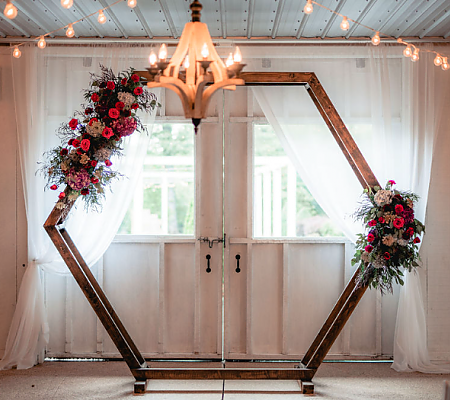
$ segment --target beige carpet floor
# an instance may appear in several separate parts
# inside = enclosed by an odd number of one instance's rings
[[[398,373],[392,370],[389,363],[325,363],[321,365],[313,381],[315,385],[315,392],[313,396],[301,395],[297,382],[289,381],[225,381],[224,397],[222,397],[223,381],[172,381],[162,380],[149,382],[147,393],[135,397],[157,400],[219,400],[223,398],[227,400],[291,400],[312,397],[320,399],[351,399],[416,400],[443,400],[444,380],[450,380],[450,375],[441,375],[414,373]],[[55,400],[88,399],[133,399],[133,386],[134,380],[124,362],[118,361],[109,362],[48,362],[28,370],[18,370],[0,371],[0,400],[19,399],[23,400],[48,399]]]

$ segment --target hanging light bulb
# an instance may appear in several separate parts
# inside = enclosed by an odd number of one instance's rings
[[[437,54],[434,60],[434,64],[435,66],[439,66],[442,65],[443,61],[442,57],[438,54]]]
[[[73,0],[61,0],[61,5],[63,8],[70,9],[73,5]]]
[[[13,57],[18,58],[22,57],[21,56],[21,52],[19,48],[17,47],[19,46],[15,46],[13,52]]]
[[[408,46],[404,49],[403,54],[406,57],[411,57],[412,55],[412,50],[410,45],[406,45]]]
[[[189,56],[188,53],[185,57],[184,64],[184,68],[187,69],[189,68],[190,64],[189,60]]]
[[[152,50],[149,56],[149,62],[151,66],[155,66],[157,61],[157,57],[153,50]]]
[[[443,57],[441,68],[444,70],[446,70],[450,69],[450,66],[448,62],[447,57]]]
[[[201,54],[203,58],[204,59],[206,60],[207,59],[209,55],[209,51],[206,43],[204,43],[202,47]]]
[[[161,44],[159,52],[158,57],[160,61],[166,61],[168,53],[166,44],[162,43],[164,44]]]
[[[103,10],[99,10],[98,21],[101,25],[102,24],[106,23],[107,19],[103,12]]]
[[[234,64],[233,53],[232,55],[231,51],[225,63],[227,67],[229,67]]]
[[[305,14],[310,14],[314,11],[313,10],[312,0],[307,0],[307,4],[305,5],[303,10]]]
[[[372,38],[371,41],[374,46],[375,44],[375,46],[380,44],[381,40],[379,34],[378,30]]]
[[[72,24],[69,24],[69,25],[66,31],[66,36],[70,38],[72,38],[75,34],[75,32],[73,28]]]
[[[342,21],[340,25],[340,28],[345,31],[349,29],[349,23],[346,16],[344,16]]]
[[[415,48],[415,49],[411,57],[411,61],[415,62],[419,60],[419,48]]]
[[[234,63],[240,63],[242,60],[242,56],[240,50],[238,46],[236,46],[236,48],[233,58]]]
[[[41,36],[37,44],[40,49],[44,49],[46,46],[46,42],[44,36]]]
[[[12,1],[7,1],[3,14],[9,19],[14,19],[17,15],[18,11],[16,7],[10,2]]]
[[[137,0],[128,0],[128,2],[127,3],[130,8],[132,8],[136,7],[137,3]]]

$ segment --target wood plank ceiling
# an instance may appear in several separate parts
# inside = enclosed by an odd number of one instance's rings
[[[74,0],[74,6],[68,10],[60,7],[60,0],[14,0],[13,4],[18,8],[18,16],[11,21],[0,14],[0,41],[5,42],[19,41],[55,31],[50,37],[65,37],[65,29],[57,30],[92,13],[96,14],[74,25],[77,38],[101,39],[106,38],[144,39],[177,39],[181,34],[184,24],[190,20],[189,0],[137,0],[138,5],[133,9],[128,7],[126,1],[121,2],[104,11],[108,21],[101,26],[97,21],[97,11],[114,3],[114,0]],[[315,5],[313,13],[308,16],[303,11],[306,0],[201,0],[203,5],[202,21],[207,22],[212,38],[233,40],[238,39],[258,39],[273,42],[287,40],[312,39],[343,39],[366,38],[372,36],[373,32],[363,27],[351,23],[348,32],[342,31],[339,26],[341,18],[327,10]],[[429,40],[450,41],[450,0],[321,0],[320,4],[393,37],[412,38]]]

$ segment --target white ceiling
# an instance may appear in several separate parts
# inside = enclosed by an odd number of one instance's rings
[[[326,10],[314,5],[314,12],[309,16],[302,13],[306,0],[200,0],[203,6],[202,15],[202,22],[206,22],[213,38],[236,40],[243,39],[278,41],[319,38],[326,39],[335,38],[351,39],[372,37],[373,32],[363,27],[352,24],[347,32],[342,31],[339,26],[341,18]],[[367,26],[394,37],[413,38],[450,42],[450,0],[319,0],[318,2]],[[185,23],[190,21],[189,0],[138,0],[138,6],[133,9],[129,8],[124,0],[104,12],[109,21],[101,26],[97,21],[97,14],[74,25],[76,37],[93,39],[108,38],[142,39],[179,38]],[[0,22],[0,42],[11,42],[25,40],[54,31],[66,25],[115,2],[115,0],[75,0],[72,8],[68,10],[62,8],[59,0],[13,0],[19,12],[15,20],[8,20],[1,13]],[[51,33],[50,37],[65,37],[65,29]]]

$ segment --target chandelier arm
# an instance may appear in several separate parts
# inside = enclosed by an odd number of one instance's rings
[[[192,100],[193,96],[188,94],[192,92],[190,88],[181,81],[179,82],[187,87],[185,88],[181,87],[178,82],[150,82],[146,85],[150,88],[161,87],[169,89],[176,93],[180,99],[183,107],[184,113],[186,118],[191,118],[193,101]]]
[[[198,80],[195,89],[195,99],[193,104],[194,106],[193,112],[194,118],[205,118],[205,113],[202,111],[206,109],[203,106],[203,97],[205,86],[209,83],[213,81],[211,75],[201,75]]]
[[[222,81],[216,83],[208,87],[203,93],[201,103],[201,113],[203,119],[205,114],[206,116],[206,111],[210,100],[212,96],[218,89],[223,88],[229,90],[235,90],[236,86],[241,86],[245,85],[244,79],[239,79],[233,78],[235,79],[229,79]]]
[[[180,40],[172,57],[170,60],[169,65],[164,72],[164,76],[178,77],[179,69],[188,51],[193,33],[194,33],[194,22],[186,23],[181,36]]]

